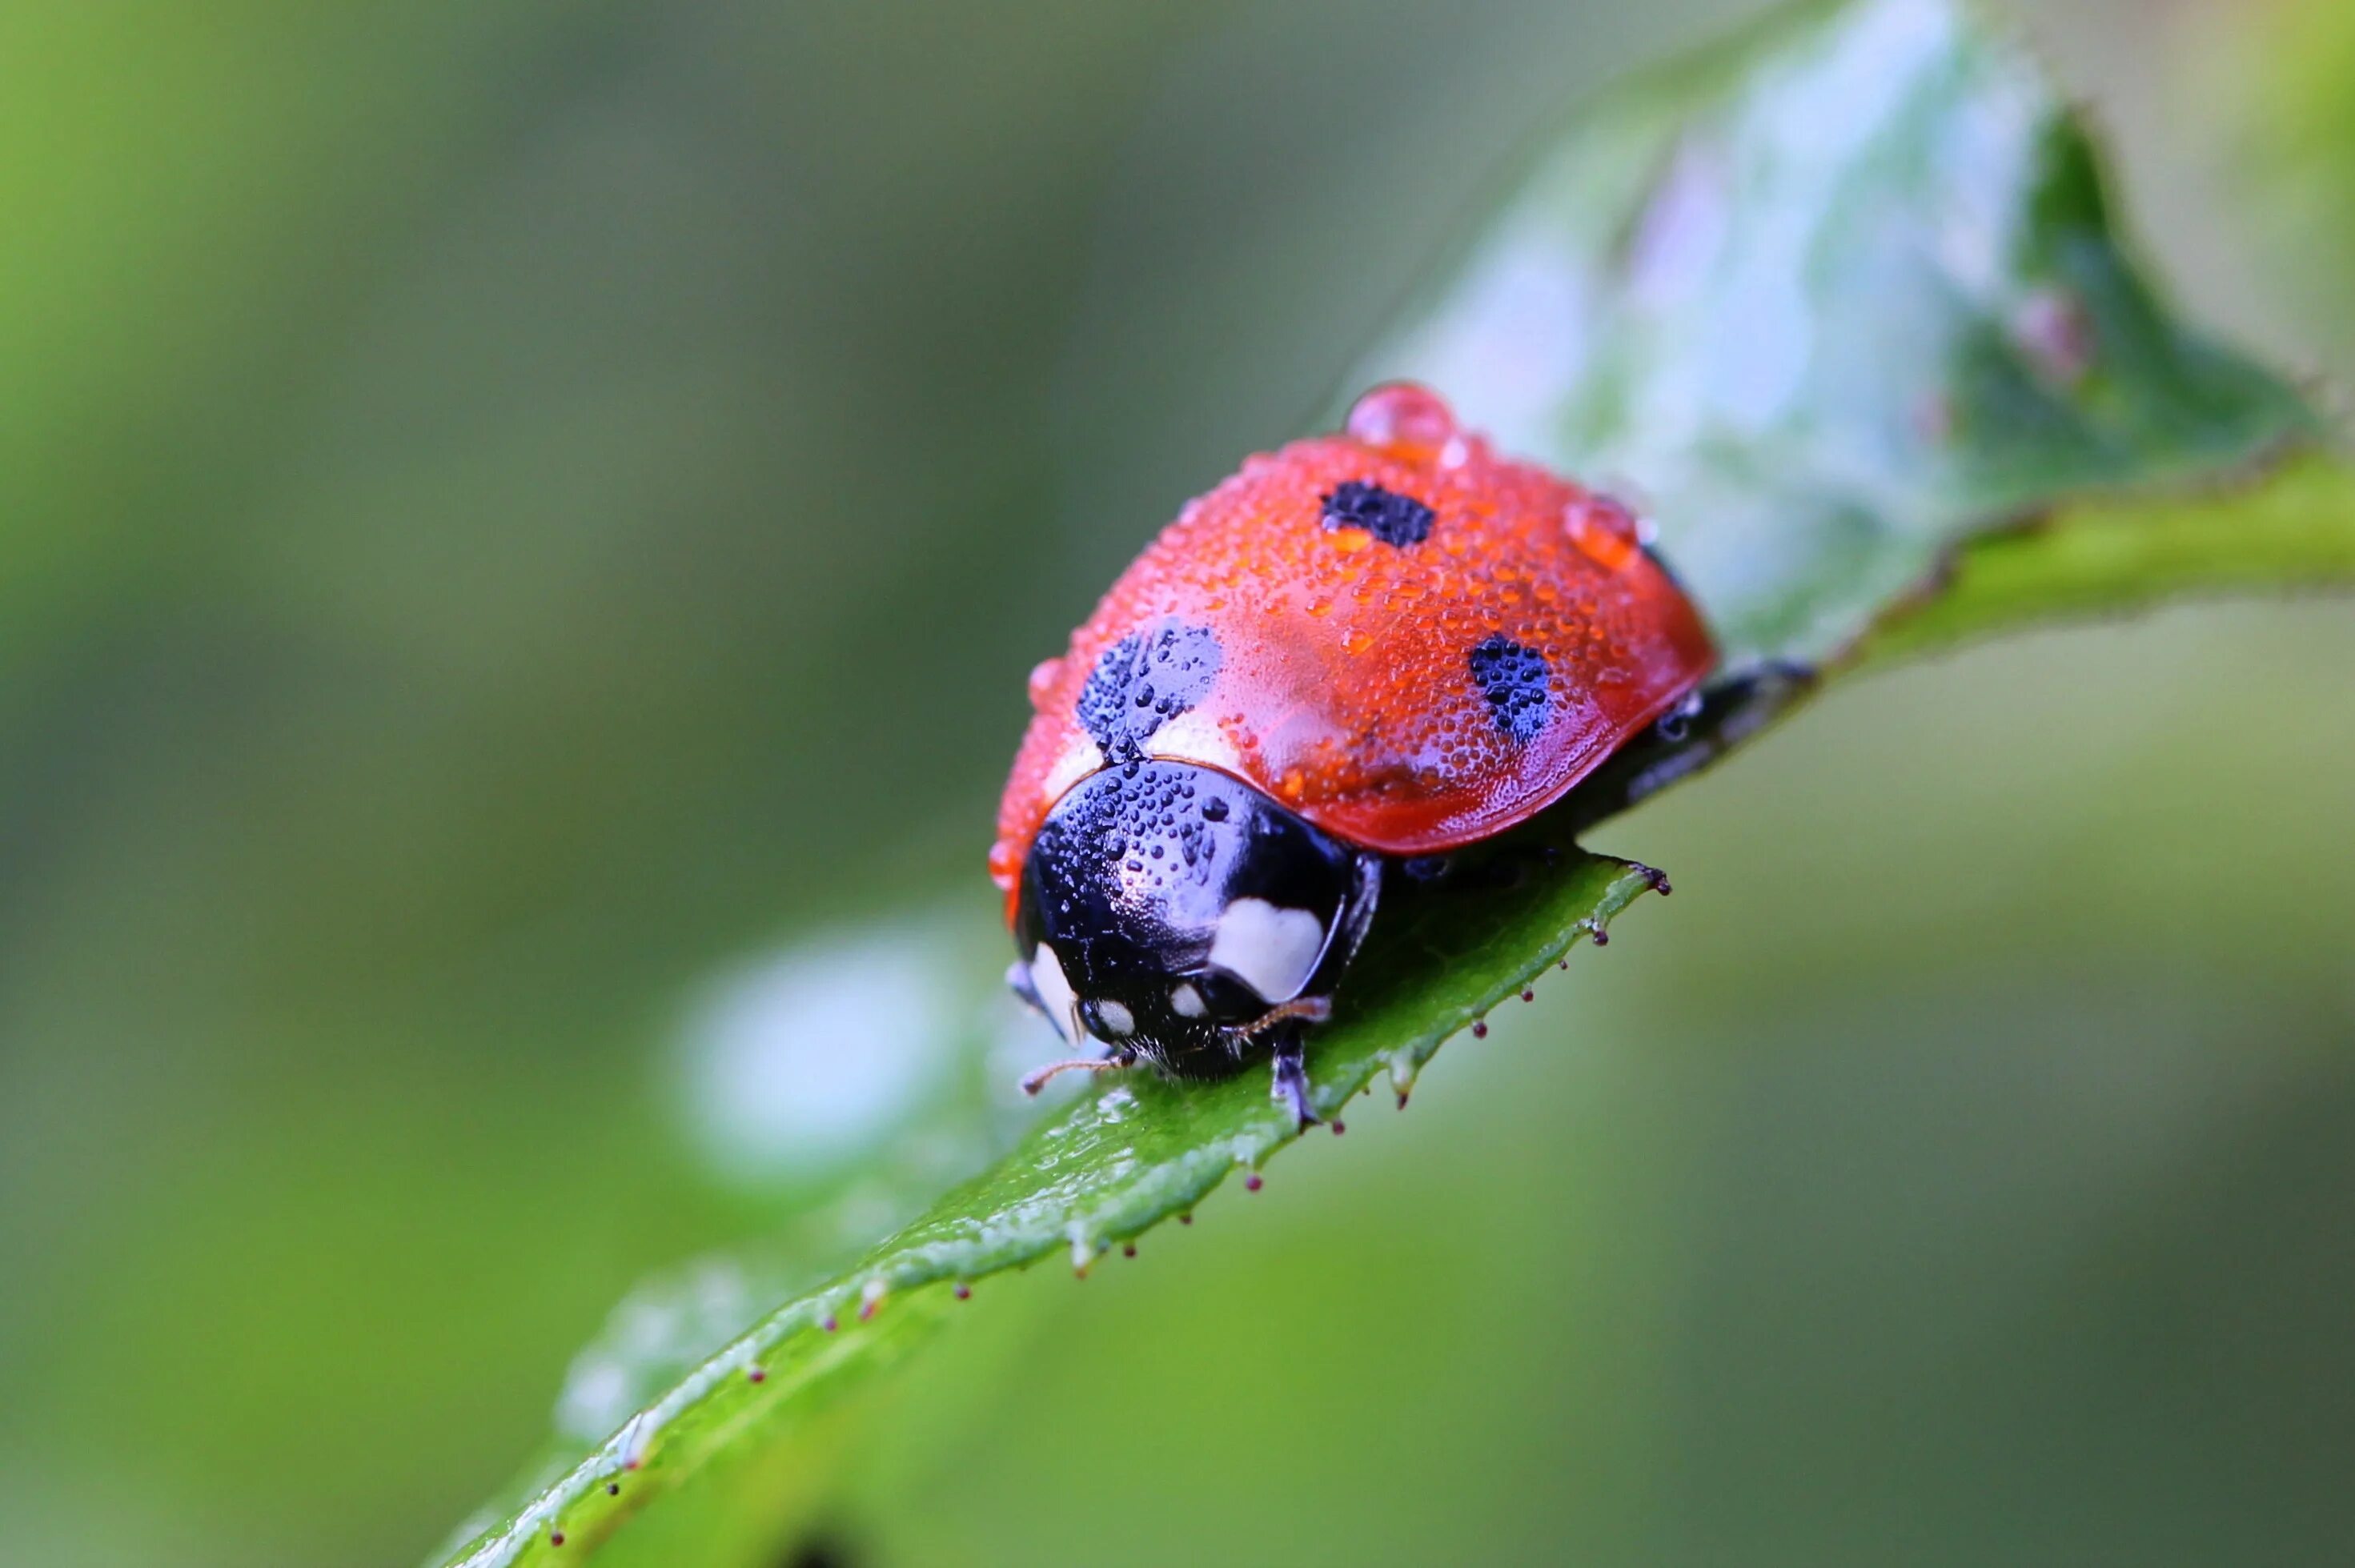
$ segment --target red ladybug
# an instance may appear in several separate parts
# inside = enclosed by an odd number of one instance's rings
[[[1534,466],[1497,457],[1429,390],[1399,383],[1366,394],[1343,431],[1248,459],[1240,473],[1188,505],[1122,575],[1060,656],[1031,672],[1033,717],[1008,779],[989,862],[1020,952],[1008,981],[1076,1047],[1097,1041],[1103,1054],[1033,1075],[1032,1090],[1060,1067],[1150,1064],[1178,1077],[1222,1077],[1272,1050],[1277,1096],[1312,1122],[1302,1063],[1303,1027],[1328,1017],[1333,992],[1373,918],[1386,867],[1486,840],[1552,805],[1625,743],[1687,702],[1716,659],[1696,608],[1649,554],[1625,508]]]

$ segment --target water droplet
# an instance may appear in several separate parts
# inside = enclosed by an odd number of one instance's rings
[[[1564,527],[1574,546],[1607,571],[1625,571],[1641,552],[1641,529],[1634,515],[1617,501],[1600,495],[1566,505],[1563,513]]]
[[[1488,1032],[1488,1027],[1485,1019],[1477,1019],[1471,1025],[1471,1031],[1476,1039],[1485,1039]]]
[[[748,1381],[756,1385],[764,1382],[767,1375],[764,1368],[757,1363],[747,1368],[746,1374]]]
[[[1456,432],[1456,420],[1446,403],[1430,389],[1412,382],[1393,382],[1374,388],[1361,396],[1351,408],[1344,429],[1357,442],[1412,460],[1431,461]]]
[[[1045,710],[1051,698],[1055,685],[1060,676],[1063,660],[1059,656],[1042,660],[1033,667],[1028,677],[1028,696],[1035,709]]]
[[[1002,892],[1011,892],[1018,884],[1023,858],[1020,847],[1013,839],[1000,838],[993,843],[987,857],[988,872],[993,882]]]
[[[1244,1184],[1246,1190],[1252,1192],[1258,1192],[1263,1185],[1263,1177],[1257,1172],[1251,1172],[1246,1178]]]
[[[954,1286],[954,1295],[955,1299],[962,1301],[969,1299],[972,1295],[972,1288],[968,1283],[961,1281]]]

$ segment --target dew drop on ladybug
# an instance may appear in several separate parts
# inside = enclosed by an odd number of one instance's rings
[[[1028,689],[1034,709],[1043,711],[1053,691],[1060,674],[1062,661],[1059,658],[1047,658],[1035,665],[1028,677]]]
[[[1577,549],[1610,571],[1625,571],[1642,556],[1642,536],[1635,517],[1616,501],[1604,496],[1593,496],[1564,507],[1564,528]]]
[[[1550,806],[1695,692],[1717,658],[1699,613],[1652,554],[1626,507],[1535,465],[1498,456],[1427,388],[1398,382],[1365,393],[1339,432],[1259,455],[1183,509],[1112,586],[1061,653],[1030,672],[1031,720],[1008,778],[988,863],[1018,947],[1008,981],[1079,1053],[1029,1081],[1069,1068],[1148,1065],[1175,1077],[1218,1077],[1272,1059],[1274,1093],[1304,1124],[1316,1120],[1304,1065],[1306,1034],[1332,1014],[1388,881],[1504,832]]]
[[[1438,396],[1417,384],[1400,382],[1376,388],[1359,399],[1347,416],[1344,433],[1362,445],[1411,459],[1434,460],[1459,433],[1453,412]]]

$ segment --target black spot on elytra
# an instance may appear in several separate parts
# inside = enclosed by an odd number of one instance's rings
[[[1328,529],[1348,527],[1363,528],[1385,544],[1399,548],[1420,543],[1427,538],[1436,516],[1431,507],[1417,500],[1364,481],[1352,480],[1340,483],[1333,491],[1321,496],[1324,526]]]
[[[1207,694],[1221,666],[1221,650],[1215,634],[1207,626],[1167,621],[1155,629],[1131,634],[1100,656],[1074,706],[1077,718],[1111,761],[1135,757],[1163,723],[1190,709]]]
[[[1518,745],[1528,742],[1543,729],[1549,718],[1551,700],[1550,669],[1541,654],[1499,635],[1488,637],[1470,651],[1468,660],[1471,676],[1488,703],[1497,727]]]

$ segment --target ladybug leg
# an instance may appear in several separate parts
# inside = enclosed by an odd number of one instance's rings
[[[1809,666],[1769,661],[1702,687],[1625,746],[1561,803],[1531,824],[1536,831],[1444,854],[1398,859],[1391,864],[1407,888],[1499,889],[1517,886],[1532,873],[1558,862],[1567,845],[1588,828],[1715,761],[1723,752],[1812,692],[1818,677]],[[1664,889],[1667,880],[1650,867],[1638,867]]]
[[[1293,1112],[1300,1131],[1321,1121],[1311,1105],[1305,1072],[1302,1029],[1289,1020],[1273,1040],[1272,1097]]]
[[[1814,667],[1788,661],[1767,661],[1706,684],[1624,747],[1564,802],[1573,817],[1573,832],[1625,810],[1663,788],[1709,765],[1725,752],[1811,694],[1819,678]]]
[[[1034,1011],[1045,1016],[1046,1009],[1031,978],[1029,965],[1018,959],[1009,965],[1005,976],[1006,984],[1018,999]]]
[[[1456,858],[1446,854],[1429,854],[1402,858],[1393,862],[1396,870],[1410,885],[1418,886],[1434,885],[1448,880],[1455,869]]]
[[[1515,838],[1497,843],[1483,844],[1466,851],[1416,857],[1395,862],[1409,885],[1423,888],[1443,887],[1471,890],[1499,890],[1519,886],[1533,871],[1559,864],[1563,851],[1559,845],[1531,839]]]

